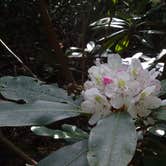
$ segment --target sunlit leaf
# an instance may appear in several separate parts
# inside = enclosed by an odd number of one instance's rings
[[[154,135],[161,137],[166,137],[166,125],[164,124],[157,124],[153,126],[148,129],[148,131]]]
[[[126,36],[118,42],[115,47],[115,52],[119,52],[123,50],[128,47],[129,43],[129,41],[128,36]]]
[[[118,3],[118,0],[112,0],[112,1],[114,5]]]
[[[157,30],[142,30],[138,32],[149,34],[158,34],[162,35],[166,33],[165,32]]]
[[[131,117],[126,113],[114,113],[108,117],[99,121],[95,127],[91,130],[89,138],[89,146],[88,157],[89,165],[92,166],[97,166],[95,165],[104,166],[125,166],[129,163],[133,156],[135,152],[137,141],[137,136],[135,126],[133,121]]]
[[[42,136],[46,136],[51,137],[55,139],[64,139],[68,140],[71,139],[79,141],[85,139],[89,138],[88,137],[88,134],[82,130],[77,128],[76,126],[70,125],[65,124],[65,125],[62,126],[63,130],[58,130],[52,129],[42,126],[33,126],[31,127],[31,131],[37,135]]]

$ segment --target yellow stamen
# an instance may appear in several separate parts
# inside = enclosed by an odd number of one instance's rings
[[[100,77],[99,77],[94,78],[96,79],[96,82],[99,86],[101,82],[101,81]]]
[[[147,96],[147,93],[146,92],[142,92],[141,94],[141,98],[143,98]]]
[[[95,96],[95,100],[99,103],[103,102],[102,101],[102,98],[99,96]]]
[[[137,70],[135,69],[134,68],[131,72],[134,77],[138,76],[137,75]]]
[[[126,84],[124,80],[120,79],[118,82],[118,86],[121,88],[124,88]]]

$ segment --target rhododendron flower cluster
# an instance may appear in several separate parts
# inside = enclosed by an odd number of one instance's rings
[[[92,116],[89,122],[90,124],[94,124],[100,119],[114,112],[119,111],[126,111],[134,118],[146,117],[150,114],[152,109],[158,108],[161,104],[161,100],[157,96],[160,91],[160,81],[156,79],[159,73],[154,69],[150,71],[142,68],[141,62],[137,59],[132,59],[131,64],[124,64],[121,58],[117,53],[108,55],[107,63],[103,64],[97,61],[96,65],[91,67],[88,71],[89,75],[89,80],[85,82],[84,87],[84,91],[82,92],[84,99],[81,105],[82,110],[86,112],[92,113]]]

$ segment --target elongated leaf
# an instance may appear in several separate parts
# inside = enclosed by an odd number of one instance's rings
[[[118,0],[112,0],[112,1],[114,5],[118,3]]]
[[[166,124],[162,123],[158,123],[160,124],[157,124],[151,127],[149,127],[148,131],[154,135],[161,137],[166,137]]]
[[[65,102],[67,103],[72,101],[71,97],[67,96],[67,95],[66,91],[56,86],[58,85],[55,84],[47,85],[42,82],[31,77],[23,76],[15,77],[8,76],[4,77],[1,77],[0,80],[0,92],[5,98],[17,101],[18,100],[23,100],[26,102],[32,102],[36,100],[42,100],[60,102]]]
[[[160,120],[166,121],[166,109],[159,109],[161,110],[157,110],[155,113],[155,118],[159,119]]]
[[[123,50],[127,47],[128,47],[129,43],[129,39],[127,35],[125,36],[116,44],[115,48],[115,52],[119,52]]]
[[[131,118],[127,113],[114,113],[114,114],[106,118],[99,121],[96,127],[93,128],[90,134],[89,139],[89,148],[88,157],[89,165],[92,166],[125,166],[129,163],[133,156],[136,148],[137,140],[137,136],[134,123]]]
[[[142,33],[153,34],[158,34],[162,35],[166,33],[165,32],[156,30],[140,30],[142,31],[138,31]]]
[[[166,93],[166,79],[165,79],[161,81],[161,89],[160,96],[165,95]]]
[[[52,129],[42,126],[33,126],[31,127],[31,131],[35,133],[37,135],[42,136],[46,136],[51,137],[55,139],[63,139],[70,140],[72,139],[76,141],[77,139],[77,142],[88,138],[88,134],[82,130],[77,128],[78,127],[71,125],[67,125],[67,124],[62,128],[67,128],[67,130],[68,131],[62,130],[58,130]],[[70,129],[69,131],[68,129],[69,127]]]
[[[44,159],[39,162],[37,166],[88,166],[87,157],[86,158],[87,150],[87,140],[83,141],[76,143],[72,145],[67,146],[53,153]]]
[[[98,40],[99,42],[103,41],[107,41],[112,38],[112,39],[116,40],[117,35],[119,38],[119,36],[123,36],[123,34],[127,31],[125,30],[121,30],[119,31],[118,31],[108,36],[101,38]]]
[[[60,120],[71,117],[74,117],[79,115],[78,111],[77,113],[78,108],[72,105],[56,102],[40,101],[36,101],[36,102],[29,104],[22,104],[8,103],[10,102],[0,104],[0,126],[23,126],[40,125],[44,125]]]
[[[67,124],[63,124],[62,127],[63,130],[67,132],[71,132],[70,133],[79,137],[80,136],[85,138],[89,137],[88,136],[87,132],[84,131],[76,126]]]
[[[124,20],[117,18],[112,18],[110,21],[110,17],[106,17],[101,19],[100,19],[97,21],[90,24],[90,25],[94,31],[95,30],[105,28],[110,26],[113,27],[122,29],[126,27],[127,26],[127,22]]]

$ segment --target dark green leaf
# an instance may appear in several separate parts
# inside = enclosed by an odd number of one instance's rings
[[[157,124],[149,128],[148,131],[154,135],[161,137],[166,137],[166,125],[162,123],[158,123],[160,124]]]
[[[56,121],[71,117],[74,117],[79,115],[79,112],[77,112],[78,108],[77,107],[73,105],[56,102],[40,101],[36,101],[36,102],[28,104],[22,104],[8,103],[10,102],[5,103],[1,103],[0,108],[0,126],[25,126],[40,125],[44,125],[52,123]]]
[[[161,89],[160,96],[165,95],[166,93],[166,79],[165,79],[161,81]]]
[[[88,166],[87,157],[87,140],[83,141],[76,143],[75,144],[64,147],[53,153],[44,159],[39,162],[37,166]]]
[[[35,133],[37,135],[42,136],[46,136],[51,137],[55,139],[64,139],[68,140],[71,139],[79,141],[85,139],[89,138],[88,137],[88,134],[82,130],[77,128],[76,126],[64,124],[62,128],[65,130],[58,130],[50,129],[46,127],[42,126],[33,126],[31,127],[31,131]]]
[[[158,34],[162,35],[166,33],[165,32],[156,30],[142,30],[138,32],[149,34]]]
[[[118,3],[118,0],[112,0],[112,1],[114,5]]]
[[[128,36],[124,36],[123,39],[122,39],[116,44],[115,48],[115,52],[119,52],[123,50],[128,47],[129,43],[129,41]]]
[[[163,108],[159,109],[155,112],[155,118],[159,119],[160,120],[166,121],[166,109],[161,109]]]

